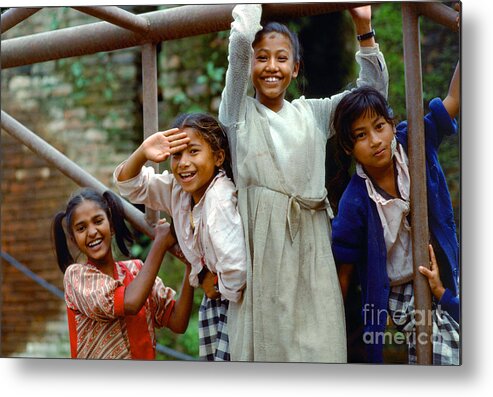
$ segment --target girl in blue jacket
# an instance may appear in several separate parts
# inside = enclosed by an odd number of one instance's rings
[[[407,153],[407,121],[396,126],[385,98],[377,91],[370,87],[362,87],[354,90],[342,99],[335,112],[334,121],[338,150],[346,156],[351,156],[356,162],[356,170],[338,204],[338,213],[332,223],[333,253],[339,268],[343,270],[352,264],[357,267],[361,284],[363,325],[363,342],[367,345],[368,362],[383,362],[383,345],[388,336],[385,331],[388,318],[406,335],[409,363],[416,363],[416,343],[422,336],[415,334],[413,283],[413,266],[410,215],[410,182]],[[458,244],[451,200],[443,172],[438,160],[438,148],[444,136],[457,133],[457,124],[454,119],[459,110],[459,74],[457,65],[446,97],[443,101],[435,97],[430,103],[430,112],[424,118],[429,230],[433,249],[437,259],[441,280],[444,286],[443,293],[435,297],[433,304],[433,363],[439,365],[459,364]]]

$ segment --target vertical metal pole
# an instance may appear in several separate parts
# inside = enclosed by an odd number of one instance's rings
[[[417,10],[413,4],[405,2],[402,6],[405,73],[406,103],[409,129],[408,142],[409,167],[411,182],[411,211],[413,254],[414,282],[414,293],[416,316],[416,338],[417,364],[432,365],[433,348],[432,341],[431,292],[426,278],[418,271],[418,267],[429,263],[428,245],[429,240],[425,161],[424,116],[422,101],[422,85],[419,22]]]
[[[158,131],[158,106],[157,102],[158,98],[157,91],[157,54],[156,45],[150,43],[142,45],[142,65],[143,87],[143,124],[144,140],[151,135]],[[146,208],[146,220],[151,224],[157,223],[160,212]],[[148,166],[154,167],[155,171],[158,172],[158,164],[150,162],[148,162]]]

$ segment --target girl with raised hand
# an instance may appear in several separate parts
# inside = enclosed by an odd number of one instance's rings
[[[175,302],[173,290],[163,285],[157,274],[165,254],[176,242],[168,224],[162,221],[155,227],[156,234],[145,264],[138,260],[115,261],[112,250],[113,235],[121,253],[127,257],[129,253],[126,243],[132,242],[132,236],[125,224],[123,208],[119,198],[109,190],[102,194],[92,189],[86,188],[76,192],[69,201],[65,210],[55,216],[52,229],[58,265],[64,274],[65,299],[68,315],[72,358],[101,359],[137,359],[150,360],[155,359],[155,328],[167,327],[176,333],[184,333],[188,325],[193,299],[193,288],[188,284],[189,265],[187,265],[180,298]],[[83,263],[75,262],[70,251],[64,228],[64,220],[69,239],[87,259]]]
[[[233,169],[238,192],[238,201],[248,247],[247,285],[241,305],[231,316],[237,317],[237,328],[230,331],[232,359],[249,361],[346,362],[346,335],[343,302],[330,245],[330,222],[332,215],[325,187],[325,151],[327,140],[333,134],[330,128],[333,111],[338,102],[347,92],[322,99],[299,98],[289,103],[285,98],[287,88],[298,75],[300,66],[300,46],[297,36],[281,23],[269,23],[260,27],[262,5],[236,5],[233,11],[229,48],[229,64],[218,117],[226,127],[231,146]],[[355,56],[361,68],[357,85],[370,84],[387,94],[388,76],[384,59],[375,41],[371,23],[371,10],[370,6],[352,9],[351,13],[360,41],[360,49]],[[255,88],[254,98],[246,95],[250,84]]]
[[[190,283],[193,287],[201,286],[205,293],[199,311],[199,351],[201,359],[212,361],[230,361],[228,330],[230,324],[228,309],[241,299],[246,277],[246,251],[242,225],[236,204],[236,190],[232,177],[228,141],[221,125],[211,115],[196,113],[180,115],[174,122],[174,128],[163,132],[158,132],[147,138],[133,154],[115,170],[114,179],[122,195],[134,203],[144,204],[152,209],[164,211],[172,217],[177,239],[184,255],[191,264]],[[143,166],[148,161],[160,162],[171,156],[171,172],[155,173],[153,168]]]

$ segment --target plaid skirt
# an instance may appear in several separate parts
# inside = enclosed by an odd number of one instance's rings
[[[459,336],[460,326],[448,312],[442,310],[433,299],[432,306],[432,319],[433,365],[460,365],[460,341]],[[416,353],[416,324],[415,315],[413,283],[408,283],[401,285],[392,287],[389,298],[389,313],[398,330],[405,334],[408,345],[408,364],[416,364],[417,360]],[[418,343],[420,339],[418,335]]]
[[[199,331],[199,355],[201,360],[210,361],[230,361],[229,342],[227,326],[227,314],[229,301],[220,299],[212,300],[205,295],[200,306],[198,315]]]

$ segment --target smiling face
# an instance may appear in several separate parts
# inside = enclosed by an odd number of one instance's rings
[[[275,112],[279,111],[282,107],[286,91],[292,79],[297,77],[299,69],[299,62],[295,61],[291,42],[287,35],[276,32],[271,32],[264,35],[254,46],[254,54],[252,62],[252,81],[256,91],[256,97],[259,102],[268,107]]]
[[[375,178],[389,167],[393,165],[391,143],[394,136],[394,126],[383,117],[371,111],[361,115],[352,125],[352,132],[354,140],[354,146],[351,153],[354,157],[364,168],[369,175]]]
[[[91,200],[84,200],[74,209],[71,220],[71,234],[80,251],[85,254],[90,262],[101,267],[108,266],[112,267],[114,262],[111,249],[112,235],[111,225],[105,211],[101,208],[99,204]]]
[[[185,191],[191,194],[195,204],[198,203],[216,174],[216,167],[220,167],[224,160],[224,152],[221,150],[216,153],[213,152],[208,142],[194,129],[186,127],[183,131],[187,133],[190,141],[186,149],[173,155],[171,159],[171,170],[177,181]]]

